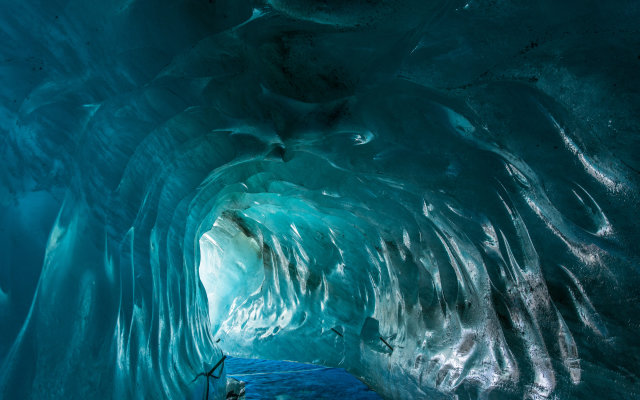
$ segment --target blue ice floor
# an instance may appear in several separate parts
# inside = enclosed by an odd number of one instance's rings
[[[227,357],[225,364],[227,376],[245,382],[246,400],[273,400],[334,399],[381,400],[379,396],[358,379],[341,368],[331,368],[301,363]]]

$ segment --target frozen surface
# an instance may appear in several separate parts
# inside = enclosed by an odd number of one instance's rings
[[[342,369],[322,367],[314,365],[281,361],[259,360],[235,358],[229,357],[226,362],[227,376],[245,382],[245,400],[269,400],[273,399],[284,400],[343,399],[366,400],[381,400],[378,395],[357,379]]]
[[[102,0],[0,1],[0,359],[0,399],[183,398],[191,393],[191,379],[226,354],[250,358],[290,360],[346,369],[385,398],[640,398],[640,237],[638,225],[640,169],[640,6],[638,1],[371,0]],[[212,397],[225,398],[225,385],[217,382]]]

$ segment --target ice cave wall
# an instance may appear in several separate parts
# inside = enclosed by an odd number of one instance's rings
[[[240,355],[339,365],[360,376],[386,398],[448,397],[454,395],[507,397],[614,398],[639,396],[638,188],[640,35],[638,2],[402,1],[28,1],[0,1],[0,148],[1,152],[0,391],[2,398],[181,398],[189,394],[191,378],[225,351]]]

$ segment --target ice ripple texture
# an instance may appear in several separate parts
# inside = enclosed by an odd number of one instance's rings
[[[189,394],[191,378],[221,357],[221,348],[235,355],[301,361],[341,367],[360,377],[385,398],[634,398],[640,395],[638,211],[640,54],[639,7],[636,1],[607,2],[399,1],[227,1],[0,1],[0,115],[2,258],[0,273],[0,398],[181,398]],[[224,398],[224,386],[215,383],[214,395]]]

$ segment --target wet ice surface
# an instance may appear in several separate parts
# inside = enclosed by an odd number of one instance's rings
[[[0,394],[1,399],[181,399],[205,379],[191,380],[221,359],[221,347],[238,357],[290,360],[344,368],[388,399],[460,398],[615,399],[640,398],[640,228],[637,216],[640,205],[640,58],[640,1],[356,0],[103,0],[5,1],[0,9]],[[211,378],[211,400],[225,399],[225,380]]]
[[[284,400],[293,399],[343,399],[380,400],[379,396],[362,382],[341,368],[331,368],[314,365],[283,361],[260,360],[228,357],[225,362],[227,376],[245,382],[246,400],[262,400],[273,399]]]

